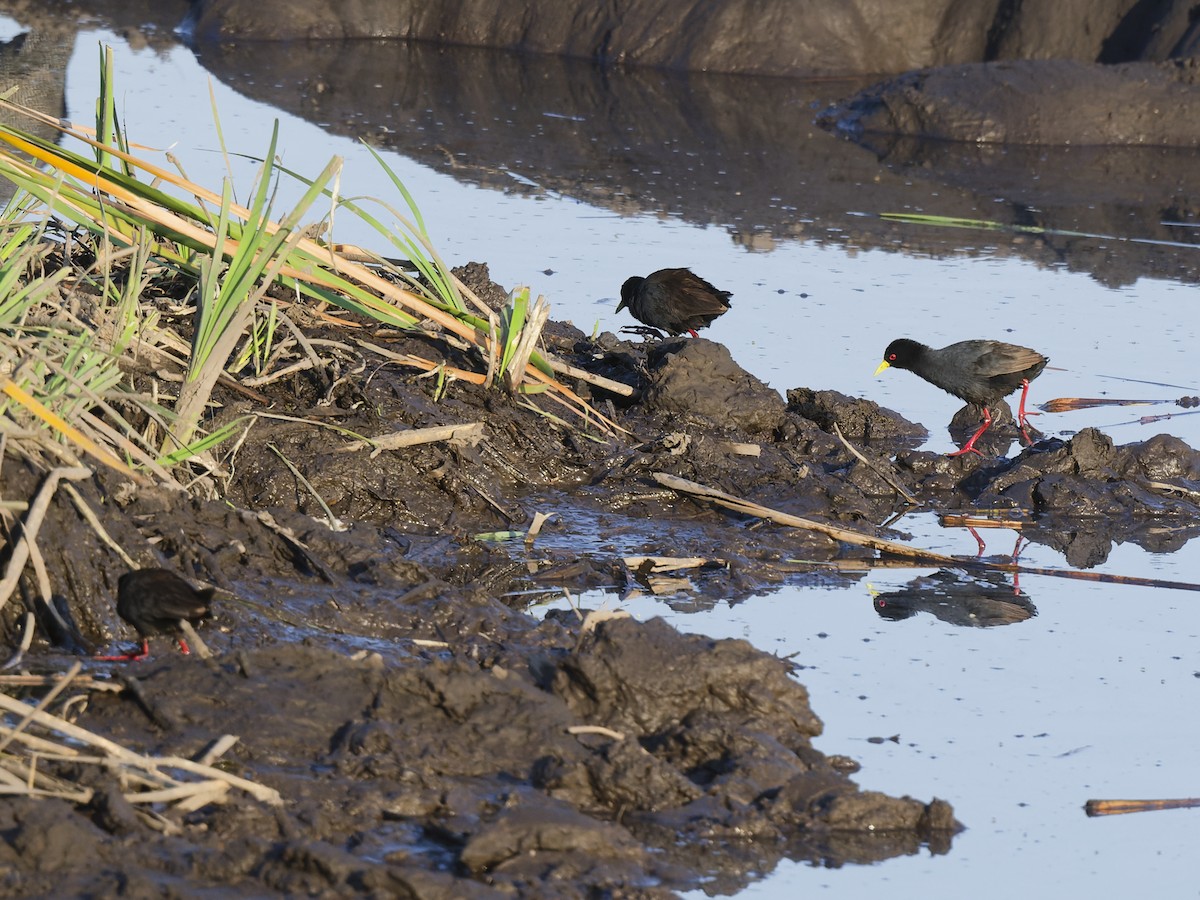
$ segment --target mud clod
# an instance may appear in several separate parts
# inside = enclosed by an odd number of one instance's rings
[[[781,423],[785,405],[779,394],[735,363],[726,346],[704,339],[675,338],[660,343],[649,354],[649,383],[643,398],[644,407],[648,412],[700,420],[710,429],[724,429],[732,425],[751,436],[773,432]]]

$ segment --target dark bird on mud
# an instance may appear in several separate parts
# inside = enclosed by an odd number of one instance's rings
[[[1032,443],[1027,430],[1027,416],[1039,413],[1027,413],[1025,407],[1030,381],[1037,377],[1048,363],[1048,358],[1029,348],[991,340],[968,340],[935,349],[913,340],[901,338],[891,342],[884,353],[883,360],[875,372],[876,376],[890,367],[907,370],[958,398],[983,408],[984,418],[981,426],[959,450],[948,456],[958,456],[971,452],[982,455],[973,445],[993,422],[989,407],[1021,387],[1018,422],[1022,435],[1027,443]]]
[[[129,572],[121,576],[118,583],[117,611],[121,618],[134,627],[142,641],[139,653],[97,658],[116,661],[137,661],[149,656],[149,636],[162,633],[175,634],[182,653],[191,653],[188,645],[180,634],[180,620],[186,620],[194,625],[212,615],[211,605],[214,588],[197,589],[175,573],[162,568],[148,568]]]
[[[718,289],[686,268],[661,269],[644,278],[635,276],[626,280],[621,289],[621,300],[616,311],[628,308],[632,316],[643,324],[675,336],[685,331],[696,337],[696,329],[708,326],[715,319],[729,310],[731,293]]]

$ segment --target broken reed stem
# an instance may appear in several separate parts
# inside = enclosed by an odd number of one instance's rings
[[[1150,489],[1162,491],[1179,493],[1193,500],[1200,500],[1200,492],[1183,486],[1157,481],[1149,481],[1145,483]]]
[[[9,675],[0,675],[0,690],[18,687],[50,687],[57,683],[61,676],[44,674],[13,674]],[[122,690],[121,686],[106,678],[85,677],[76,679],[76,687],[82,690],[91,691],[104,691],[117,693]]]
[[[42,698],[36,707],[30,707],[28,712],[9,732],[0,742],[0,751],[4,750],[28,725],[36,713],[43,712],[49,705],[69,684],[80,671],[82,664],[77,660],[62,678],[58,679],[54,685]]]
[[[1200,592],[1200,583],[1191,583],[1144,577],[1086,571],[1027,566],[1013,563],[982,563],[977,561],[974,566],[978,567],[1023,574],[1038,575],[1093,582]],[[957,563],[963,567],[972,567],[972,560],[966,559]]]
[[[396,450],[428,443],[443,441],[455,442],[473,446],[483,439],[484,429],[484,422],[474,422],[403,430],[371,438],[367,441],[355,441],[342,447],[339,452],[355,452],[372,446],[372,459],[382,450]]]
[[[624,741],[626,736],[623,732],[608,728],[604,726],[590,725],[578,725],[574,726],[568,726],[566,730],[568,734],[574,735],[591,734],[607,737],[617,741]]]
[[[30,564],[34,572],[40,598],[48,605],[52,603],[52,587],[44,560],[36,541],[29,543],[28,547]]]
[[[30,648],[36,628],[36,615],[31,611],[27,610],[24,616],[22,638],[16,650],[0,668],[4,670],[15,668],[22,662],[24,655]]]
[[[82,496],[70,483],[63,485],[63,490],[72,501],[80,515],[85,519],[102,542],[115,552],[129,568],[134,569],[139,567],[125,551],[108,533]]]
[[[9,601],[29,558],[31,542],[35,541],[59,482],[64,479],[81,480],[92,476],[92,471],[84,466],[57,467],[49,472],[20,527],[20,536],[13,550],[3,577],[0,581],[0,610]]]
[[[727,565],[727,561],[721,558],[695,557],[685,557],[637,556],[623,558],[624,564],[632,571],[643,571],[647,574],[656,574],[660,572],[675,571],[698,568],[708,565]]]
[[[1200,798],[1184,798],[1182,799],[1136,800],[1088,800],[1084,807],[1087,816],[1092,817],[1171,809],[1200,807]]]
[[[226,734],[212,743],[208,749],[195,761],[202,765],[211,765],[220,758],[239,741],[238,737],[234,735]]]
[[[185,758],[177,757],[160,757],[152,760],[154,766],[179,769],[211,779],[228,782],[231,786],[236,787],[265,803],[274,806],[283,806],[282,796],[276,790],[239,777],[215,768],[201,764]]]
[[[485,383],[486,376],[482,374],[449,366],[409,354],[397,353],[365,340],[355,339],[358,345],[388,360],[428,371],[432,371],[443,365],[448,376],[480,385]]]
[[[207,645],[200,637],[191,623],[185,619],[180,619],[177,624],[180,630],[184,635],[190,648],[200,659],[205,660],[213,658],[213,653]]]
[[[555,372],[569,376],[620,396],[631,397],[635,393],[635,389],[629,385],[597,375],[568,363],[547,352],[543,352],[543,356],[550,367]]]
[[[283,806],[282,796],[276,790],[193,761],[178,757],[149,757],[127,749],[110,740],[41,710],[0,692],[0,709],[26,718],[30,721],[73,740],[81,742],[101,751],[108,757],[107,764],[117,763],[131,768],[145,776],[161,781],[167,786],[183,783],[159,769],[177,769],[201,776],[209,781],[222,781],[249,794],[258,800],[273,806]],[[78,754],[69,747],[57,749],[77,758]],[[206,783],[200,782],[200,789],[204,789]]]
[[[549,317],[550,307],[544,297],[540,295],[530,307],[527,313],[524,325],[519,334],[508,368],[502,375],[505,385],[510,393],[517,393],[524,381],[530,358],[539,340],[545,324]]]
[[[866,465],[895,490],[909,503],[913,505],[919,505],[917,499],[906,487],[902,485],[896,477],[868,459],[849,442],[843,435],[837,423],[833,422],[833,433],[850,453],[860,461]]]
[[[961,565],[962,561],[954,557],[882,539],[847,529],[798,517],[769,508],[701,484],[663,472],[656,472],[652,475],[658,483],[671,489],[707,499],[719,505],[737,512],[765,519],[780,524],[824,534],[836,540],[896,555],[949,565]]]

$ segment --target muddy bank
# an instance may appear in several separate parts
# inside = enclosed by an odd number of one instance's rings
[[[1187,56],[1195,49],[1199,35],[1187,2],[1142,4],[1129,0],[1054,5],[944,0],[890,4],[828,0],[798,4],[787,0],[716,2],[709,0],[623,0],[600,9],[589,3],[546,0],[499,9],[487,0],[471,0],[451,6],[379,0],[340,5],[279,0],[196,0],[186,28],[201,44],[240,39],[262,41],[391,37],[581,57],[599,61],[701,71],[796,75],[899,72],[917,68],[993,59],[1062,58],[1107,62]]]
[[[446,615],[447,608],[487,605],[445,597],[393,610],[429,623],[414,634],[450,630],[444,649],[424,649],[402,639],[361,661],[309,641],[227,652],[209,666],[171,653],[132,668],[141,700],[95,697],[80,722],[126,745],[191,757],[222,733],[242,737],[227,763],[233,773],[271,785],[285,798],[279,809],[242,798],[181,816],[168,814],[176,833],[155,833],[133,813],[115,777],[92,773],[93,801],[77,808],[57,800],[8,803],[2,816],[7,869],[19,873],[24,895],[84,895],[103,885],[115,896],[142,896],[146,891],[221,889],[227,896],[271,892],[325,896],[368,895],[445,897],[592,896],[598,891],[661,897],[704,878],[732,891],[785,856],[831,865],[874,861],[929,846],[942,853],[956,828],[949,807],[856,790],[850,760],[820,755],[808,742],[821,728],[787,665],[741,643],[682,636],[660,622],[608,621],[582,634],[577,621],[474,630]]]
[[[867,400],[800,387],[781,397],[740,368],[721,345],[700,338],[643,343],[553,325],[546,344],[569,363],[633,387],[632,397],[578,384],[624,430],[609,435],[556,423],[494,391],[461,380],[442,385],[365,352],[341,329],[309,323],[332,367],[263,386],[280,418],[260,418],[230,461],[223,495],[207,499],[132,484],[105,470],[79,488],[110,536],[142,566],[158,565],[227,590],[204,637],[218,655],[208,662],[171,653],[161,637],[152,660],[130,666],[88,663],[91,673],[124,678],[124,693],[92,696],[78,723],[144,752],[192,757],[223,733],[241,738],[222,765],[281,792],[278,810],[244,797],[186,812],[160,805],[156,829],[130,808],[114,775],[65,764],[60,774],[92,792],[87,802],[21,801],[5,805],[0,853],[26,893],[71,893],[102,886],[119,896],[206,886],[227,893],[393,894],[403,896],[661,896],[702,884],[732,892],[787,858],[834,866],[950,847],[956,824],[948,804],[860,792],[850,778],[856,764],[812,749],[821,721],[791,665],[740,642],[681,634],[661,623],[536,610],[538,599],[596,587],[737,600],[784,582],[857,585],[864,570],[842,572],[833,564],[875,558],[865,547],[727,512],[660,487],[652,475],[667,471],[788,512],[877,536],[877,525],[903,506],[883,471],[936,511],[1005,509],[1030,521],[1026,535],[1094,563],[1110,541],[1184,541],[1200,530],[1200,453],[1167,436],[1119,448],[1098,431],[1043,441],[1009,458],[955,458],[912,449],[924,430]],[[131,640],[112,609],[116,580],[127,567],[60,493],[39,541],[52,581],[88,650]],[[1008,593],[997,612],[996,582],[953,578],[921,591],[942,599],[923,608],[911,597],[882,600],[888,611],[923,611],[963,624],[997,624],[1029,617],[1028,599]],[[372,454],[337,428],[371,436],[411,427],[483,422],[482,439]],[[9,456],[4,469],[7,496],[31,495],[42,472]],[[58,672],[79,655],[47,645],[42,631],[25,666]],[[664,578],[636,556],[704,557],[708,565]],[[441,346],[426,337],[388,335],[390,351],[432,356]],[[242,393],[221,389],[218,423],[256,408]],[[520,539],[535,511],[558,515],[536,541]],[[3,610],[4,634],[13,642],[20,616],[14,602]],[[869,460],[863,463],[830,433],[835,423]],[[483,266],[460,273],[486,294]],[[332,531],[314,493],[348,529]],[[1012,441],[1016,430],[997,423],[996,439]]]

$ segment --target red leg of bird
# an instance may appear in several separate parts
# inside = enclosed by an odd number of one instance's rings
[[[1013,593],[1018,595],[1020,594],[1019,577],[1020,573],[1019,569],[1015,567],[1018,561],[1019,552],[1023,541],[1023,535],[1018,531],[1016,542],[1014,546],[1011,558],[1014,565],[1013,578]]]
[[[974,527],[970,526],[967,526],[968,530],[977,543],[978,549],[977,554],[977,558],[981,558],[986,550],[986,544]]]
[[[978,439],[988,428],[992,422],[990,411],[987,407],[984,407],[984,421],[980,428],[977,430],[960,450],[947,454],[948,457],[957,457],[972,452],[982,456],[982,452],[975,448],[975,444]]]
[[[1026,400],[1029,388],[1029,379],[1022,380],[1022,391],[1019,404],[1018,419],[1018,423],[1023,437],[1028,444],[1034,443],[1027,432],[1028,420],[1028,416],[1042,414],[1039,412],[1027,412],[1025,408]]]
[[[1017,537],[1011,556],[1012,562],[1015,564],[1018,560],[1020,550],[1024,541],[1023,535],[1018,531]]]
[[[190,655],[191,651],[185,639],[181,637],[179,637],[176,639],[179,646],[180,652],[185,655]]]
[[[149,646],[148,639],[144,638],[139,651],[119,655],[107,656],[95,656],[91,658],[99,661],[133,662],[143,660],[149,656]]]
[[[698,334],[696,330],[694,329],[690,329],[689,327],[688,331],[691,337],[696,338],[698,338]]]

